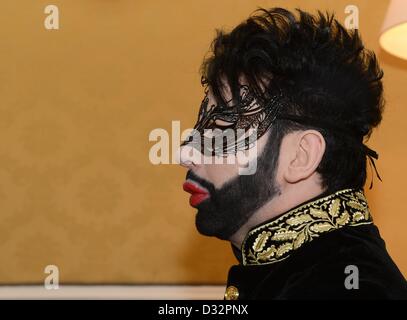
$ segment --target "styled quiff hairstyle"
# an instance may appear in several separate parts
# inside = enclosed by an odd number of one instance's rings
[[[366,150],[360,146],[370,137],[372,130],[381,122],[384,105],[382,81],[383,73],[378,64],[375,54],[365,48],[357,30],[347,30],[335,19],[333,14],[318,12],[315,16],[298,9],[296,14],[281,8],[264,9],[260,8],[230,32],[216,30],[216,36],[212,43],[210,52],[201,65],[201,74],[205,84],[210,85],[217,103],[227,103],[223,95],[225,80],[230,88],[234,100],[239,101],[239,79],[243,74],[248,84],[254,91],[259,101],[267,101],[267,94],[279,89],[289,100],[282,112],[315,120],[312,126],[288,120],[277,120],[270,128],[270,139],[281,139],[284,135],[295,130],[315,129],[321,132],[326,142],[326,151],[316,171],[321,174],[322,188],[333,191],[350,187],[362,189],[366,180]],[[332,126],[318,126],[318,121]]]

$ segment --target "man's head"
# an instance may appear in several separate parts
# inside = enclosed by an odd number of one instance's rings
[[[212,45],[211,55],[203,62],[201,70],[207,92],[205,110],[218,112],[200,114],[196,128],[200,132],[209,123],[222,130],[243,127],[257,130],[257,139],[254,144],[233,145],[235,152],[227,157],[237,157],[239,152],[244,153],[255,145],[257,152],[257,171],[252,175],[238,175],[238,164],[206,164],[198,157],[181,157],[181,163],[189,168],[187,177],[196,188],[192,190],[187,183],[186,189],[202,195],[196,197],[192,204],[198,208],[197,221],[198,231],[227,240],[249,221],[258,221],[267,205],[286,192],[305,192],[312,189],[316,192],[333,191],[345,188],[363,188],[366,178],[366,150],[363,141],[381,121],[383,106],[381,72],[373,53],[365,49],[357,32],[344,29],[332,16],[320,14],[313,16],[298,9],[298,17],[281,8],[268,10],[262,9],[228,33],[219,31]],[[247,95],[241,93],[243,88],[254,98],[247,103]],[[217,116],[223,112],[227,117]],[[247,126],[249,120],[253,125]]]

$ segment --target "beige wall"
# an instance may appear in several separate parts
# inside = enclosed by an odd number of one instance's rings
[[[183,130],[193,125],[202,93],[199,81],[198,68],[217,27],[232,27],[259,6],[271,7],[280,5],[291,8],[335,10],[342,22],[347,1],[259,1],[238,0],[206,1],[89,0],[51,1],[60,9],[60,30],[48,31],[43,28],[44,8],[50,1],[18,0],[2,0],[0,8],[0,283],[30,283],[44,281],[43,268],[49,264],[59,265],[61,281],[75,283],[219,283],[225,282],[229,266],[235,262],[228,243],[198,235],[194,226],[194,210],[188,206],[188,196],[180,189],[186,172],[174,165],[153,166],[148,160],[148,152],[153,143],[148,141],[149,132],[155,128],[170,129],[172,120],[180,120]],[[393,257],[403,272],[407,274],[406,210],[404,206],[407,176],[404,164],[407,158],[406,103],[407,64],[379,51],[379,57],[384,68],[387,105],[383,123],[369,144],[380,153],[378,167],[384,183],[376,181],[372,191],[367,192],[374,217]],[[360,29],[367,46],[378,51],[378,34],[388,1],[354,1],[360,11]]]

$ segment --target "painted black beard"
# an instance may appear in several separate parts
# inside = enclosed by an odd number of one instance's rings
[[[275,182],[275,171],[276,171],[279,149],[279,142],[275,141],[272,143],[268,142],[257,160],[257,169],[255,173],[251,175],[239,175],[235,178],[229,181],[219,189],[215,189],[213,184],[199,177],[189,170],[185,179],[190,179],[197,182],[207,189],[210,194],[210,198],[204,201],[197,207],[196,224],[197,230],[202,234],[208,236],[214,236],[223,240],[229,240],[232,235],[242,227],[255,212],[275,196],[279,190]]]

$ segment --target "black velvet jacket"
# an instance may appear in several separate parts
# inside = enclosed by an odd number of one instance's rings
[[[233,251],[240,263],[230,268],[225,295],[225,300],[244,299],[407,299],[407,282],[387,252],[385,244],[372,220],[365,197],[362,190],[346,189],[327,195],[321,195],[302,204],[285,213],[254,228],[247,234],[240,251],[232,244]]]

